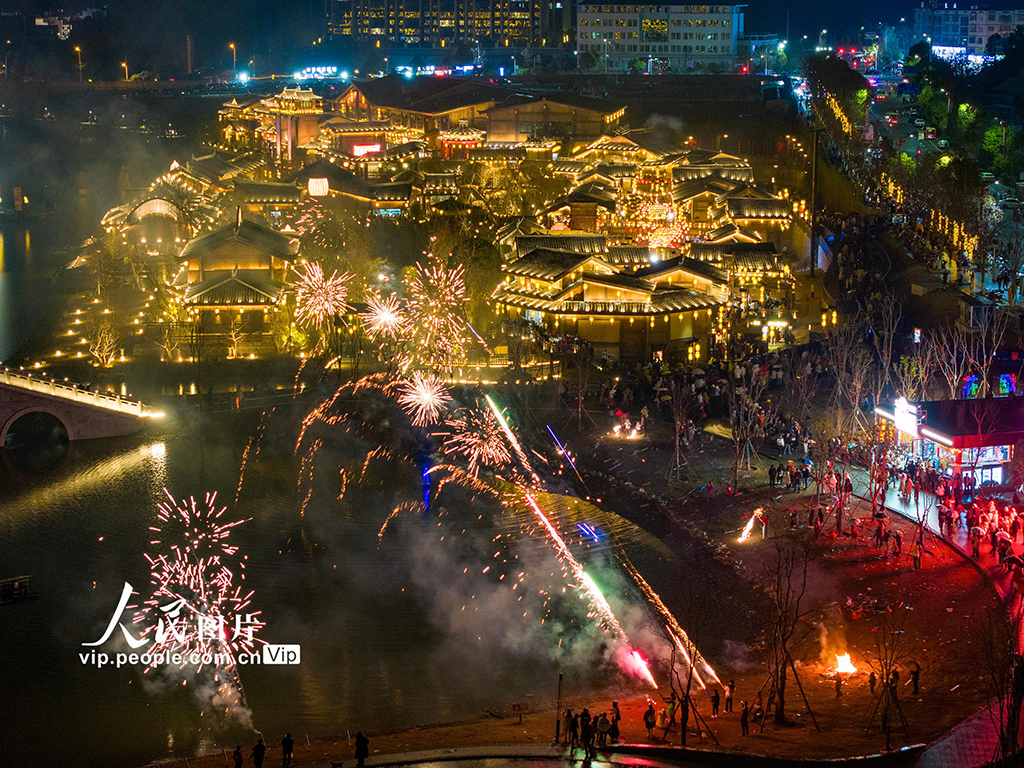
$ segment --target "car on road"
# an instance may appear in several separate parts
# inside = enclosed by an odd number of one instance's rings
[[[925,127],[925,120],[922,118],[919,118],[915,119],[914,124],[916,127],[921,128]]]
[[[947,140],[943,139],[944,140],[938,140],[937,144],[938,148],[944,150],[949,148],[949,144]]]
[[[1015,198],[1006,198],[1002,201],[1001,205],[1004,210],[1015,210],[1020,209],[1022,205],[1021,201]]]

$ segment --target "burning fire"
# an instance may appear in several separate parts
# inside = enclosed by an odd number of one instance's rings
[[[743,543],[749,539],[755,522],[763,519],[761,514],[763,510],[762,508],[758,508],[753,511],[738,540],[739,543]]]
[[[614,425],[611,435],[617,437],[624,437],[625,439],[632,440],[638,439],[643,436],[641,435],[639,423],[638,425],[628,426],[624,429],[622,425]]]
[[[858,672],[857,668],[853,664],[849,652],[841,655],[837,654],[836,659],[835,674],[854,674]]]

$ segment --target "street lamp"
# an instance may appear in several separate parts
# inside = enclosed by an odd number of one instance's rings
[[[945,88],[940,88],[940,91],[946,96],[947,102],[947,106],[946,115],[948,121],[948,116],[950,111],[951,105],[950,95],[948,93]]]
[[[129,72],[127,62],[125,61],[126,62],[122,62],[121,66],[122,66],[125,72],[125,79],[127,83],[129,80]]]
[[[77,54],[78,58],[78,65],[79,77],[80,83],[82,80],[82,72],[83,68],[81,56],[81,50],[79,46],[75,46],[74,50]]]
[[[229,46],[232,52],[233,60],[233,71],[237,69],[237,54],[236,47],[234,43],[230,43]]]

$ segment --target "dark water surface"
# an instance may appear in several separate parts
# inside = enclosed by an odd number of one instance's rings
[[[605,661],[609,637],[595,628],[531,515],[453,493],[426,514],[409,510],[396,517],[382,538],[378,531],[396,504],[423,499],[421,464],[375,460],[357,482],[371,444],[325,431],[321,453],[304,468],[294,442],[310,402],[279,409],[260,425],[258,412],[215,416],[184,414],[132,438],[74,443],[50,469],[27,471],[19,457],[0,453],[0,578],[31,574],[39,599],[0,607],[0,766],[127,766],[253,740],[248,718],[275,745],[286,730],[301,738],[460,720],[519,701],[552,704],[558,671],[566,672],[566,692],[588,690],[621,680]],[[0,360],[15,354],[62,306],[61,281],[53,279],[77,244],[96,229],[100,215],[118,200],[126,176],[145,184],[183,150],[178,144],[118,126],[163,121],[187,132],[216,112],[220,100],[123,100],[119,97],[74,98],[49,105],[43,96],[0,124],[0,195],[20,184],[35,204],[53,209],[51,217],[0,227]],[[209,673],[144,675],[135,667],[97,669],[79,662],[83,643],[100,639],[126,580],[143,593],[149,582],[147,553],[164,487],[178,499],[216,492],[226,520],[248,520],[231,534],[246,567],[234,571],[267,623],[262,640],[301,645],[300,665],[242,669],[245,706],[224,706]],[[639,600],[611,562],[609,541],[623,546],[656,587],[664,580],[665,547],[623,520],[595,509],[582,514],[571,500],[550,500],[551,515],[629,629],[643,619]],[[605,534],[602,543],[585,539],[575,526],[585,521]],[[342,467],[350,481],[344,504],[337,501]],[[100,115],[100,127],[79,125],[91,109]],[[236,499],[246,445],[251,444],[241,491]],[[58,118],[54,121],[35,120],[44,105]],[[106,650],[129,650],[117,637]],[[381,424],[396,423],[391,414],[378,413]],[[423,435],[402,435],[407,442],[423,442]]]

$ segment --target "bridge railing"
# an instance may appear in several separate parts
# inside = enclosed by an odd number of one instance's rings
[[[58,382],[52,379],[40,378],[27,373],[1,368],[0,373],[0,385],[5,385],[87,405],[141,418],[152,418],[164,415],[152,410],[140,401],[128,399],[118,395],[89,390],[72,383]]]

